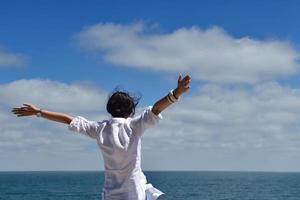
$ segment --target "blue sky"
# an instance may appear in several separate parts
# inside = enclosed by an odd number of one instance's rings
[[[3,135],[0,143],[0,157],[7,162],[0,170],[23,170],[17,166],[21,162],[25,170],[70,169],[101,169],[101,157],[94,160],[90,153],[98,150],[89,139],[76,138],[66,134],[67,130],[62,126],[30,119],[15,119],[7,112],[9,108],[25,101],[30,101],[44,107],[82,115],[97,120],[105,116],[104,108],[106,97],[116,86],[121,86],[128,90],[142,93],[141,108],[151,104],[175,86],[178,72],[190,73],[193,79],[191,90],[178,105],[166,112],[160,127],[152,130],[153,135],[145,136],[144,161],[143,168],[154,170],[247,170],[300,171],[299,150],[297,142],[299,127],[296,122],[300,117],[299,104],[300,100],[299,58],[300,31],[298,21],[300,14],[297,9],[300,5],[298,1],[237,1],[232,0],[184,1],[43,1],[1,1],[0,12],[0,114]],[[80,162],[80,156],[74,158],[67,153],[62,155],[59,151],[65,151],[62,144],[51,136],[51,132],[64,138],[69,149],[73,150],[86,157],[86,165]],[[42,135],[27,132],[23,127],[33,127],[37,133],[43,132],[43,123],[48,129],[50,134]],[[55,144],[57,160],[47,153]],[[50,164],[67,160],[74,165]],[[34,141],[21,142],[28,134]],[[161,159],[156,164],[150,161],[160,155]],[[23,164],[22,159],[30,159],[31,163]],[[261,163],[264,157],[270,158],[267,163]],[[166,148],[164,153],[157,151],[161,147]],[[185,145],[191,148],[183,150],[179,147]],[[211,158],[220,155],[219,162]],[[179,154],[182,162],[177,164]],[[40,163],[46,158],[45,166]],[[80,139],[85,142],[76,145]],[[45,152],[38,151],[45,146]],[[4,156],[8,151],[11,157]],[[17,148],[13,145],[18,140]],[[177,130],[174,135],[169,134]]]
[[[157,23],[162,27],[162,31],[172,31],[178,28],[196,26],[206,28],[217,25],[233,36],[238,37],[249,36],[260,39],[271,38],[277,38],[291,41],[298,47],[300,31],[297,26],[299,15],[296,1],[253,1],[249,2],[216,0],[218,1],[190,1],[186,2],[180,1],[154,1],[148,2],[136,1],[88,1],[84,3],[80,1],[37,1],[2,1],[0,10],[1,24],[1,45],[14,52],[21,52],[27,55],[29,60],[26,67],[18,69],[2,68],[0,81],[3,83],[20,78],[45,78],[70,82],[74,80],[90,80],[109,89],[114,85],[127,82],[129,80],[121,74],[126,73],[142,80],[146,77],[153,78],[159,74],[142,71],[137,72],[142,76],[137,75],[134,70],[115,67],[92,55],[83,54],[80,50],[76,49],[72,41],[72,36],[84,27],[101,22],[110,22],[126,24],[141,20],[151,23]],[[117,77],[115,81],[110,78],[104,78],[103,74]],[[68,76],[60,71],[62,69],[69,71]],[[95,73],[86,73],[92,69]]]

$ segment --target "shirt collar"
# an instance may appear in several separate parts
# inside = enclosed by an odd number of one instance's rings
[[[123,123],[128,119],[124,118],[118,117],[113,117],[109,120],[112,122],[116,122]]]

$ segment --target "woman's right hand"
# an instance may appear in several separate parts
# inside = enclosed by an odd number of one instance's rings
[[[11,110],[16,116],[17,114],[17,117],[29,116],[36,115],[38,113],[40,109],[36,106],[30,103],[24,103],[22,107],[16,107]]]

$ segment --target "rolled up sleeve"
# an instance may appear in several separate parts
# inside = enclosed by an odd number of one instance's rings
[[[98,127],[99,126],[98,122],[92,121],[90,121],[86,119],[85,118],[80,116],[75,116],[68,126],[69,130],[74,131],[95,139],[97,137],[97,133]]]
[[[131,120],[131,126],[133,130],[134,130],[136,134],[141,135],[145,132],[144,131],[150,127],[155,125],[156,124],[163,118],[161,114],[159,114],[157,115],[152,112],[152,106],[148,106],[143,112],[142,114],[136,117]]]

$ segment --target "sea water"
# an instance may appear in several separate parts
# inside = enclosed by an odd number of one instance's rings
[[[300,173],[258,172],[145,172],[148,181],[165,193],[157,200],[253,200],[300,200]],[[101,193],[104,176],[103,172],[0,172],[0,199],[3,200],[96,200],[101,200]]]

